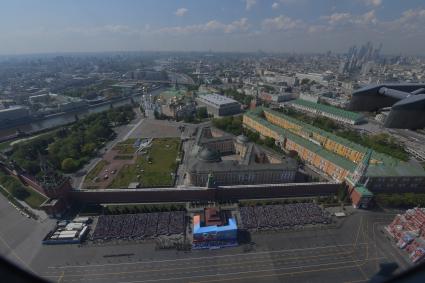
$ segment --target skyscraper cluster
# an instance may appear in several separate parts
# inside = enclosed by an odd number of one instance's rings
[[[376,49],[371,42],[367,42],[367,43],[359,48],[355,45],[350,48],[344,60],[340,63],[339,70],[339,74],[357,74],[355,73],[367,74],[375,63],[378,61],[382,47],[382,42]]]

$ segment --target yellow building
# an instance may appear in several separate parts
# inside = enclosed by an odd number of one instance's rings
[[[305,162],[318,168],[329,176],[338,181],[343,181],[345,177],[349,175],[353,171],[355,167],[354,163],[326,150],[316,143],[295,134],[290,131],[285,130],[252,113],[246,113],[243,117],[243,122],[244,126],[256,132],[265,137],[269,137],[273,138],[280,143],[280,146],[287,151],[296,151],[301,159]]]
[[[296,151],[301,159],[305,162],[317,168],[335,180],[340,181],[344,181],[348,177],[352,175],[356,168],[363,160],[365,155],[369,149],[328,132],[322,130],[283,114],[269,109],[258,108],[257,110],[245,113],[243,117],[243,126],[258,133],[262,136],[274,138],[280,145],[284,149],[288,151]],[[413,192],[418,192],[425,193],[425,170],[420,166],[401,161],[379,153],[371,152],[371,156],[366,174],[365,174],[367,186],[372,192],[394,193]]]
[[[363,158],[367,148],[364,147],[325,131],[278,112],[268,109],[263,109],[265,117],[268,121],[278,126],[291,131],[292,132],[307,139],[311,139],[318,143],[326,149],[352,161],[356,163],[360,162]],[[372,163],[379,163],[378,159],[372,159]]]

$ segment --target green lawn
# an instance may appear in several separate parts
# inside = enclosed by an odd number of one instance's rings
[[[112,188],[127,188],[130,182],[140,182],[142,187],[161,186],[171,186],[173,181],[171,173],[175,171],[177,165],[176,160],[180,147],[180,139],[176,138],[166,138],[162,139],[154,139],[152,143],[152,147],[146,150],[146,154],[137,157],[136,164],[126,165],[119,171],[109,187]],[[148,160],[148,155],[150,158],[150,163]]]
[[[13,139],[12,141],[8,141],[6,142],[0,143],[0,151],[1,151],[9,147],[11,142],[13,142]]]
[[[40,194],[36,192],[32,189],[31,188],[27,188],[27,190],[29,194],[29,196],[23,200],[28,204],[28,205],[35,209],[39,209],[40,205],[45,201],[46,201],[46,198]]]
[[[114,160],[131,160],[133,159],[133,155],[116,155],[114,158]]]
[[[20,209],[22,210],[33,218],[36,219],[38,219],[38,216],[36,215],[31,211],[24,206],[19,202],[12,196],[6,191],[4,189],[0,188],[0,194],[2,194],[8,201],[12,203]],[[36,208],[38,208],[37,206]]]
[[[53,129],[53,130],[39,134],[34,135],[27,137],[22,138],[22,137],[13,139],[2,143],[0,143],[0,151],[12,146],[11,143],[17,144],[21,142],[26,142],[39,138],[49,135],[53,134],[58,131],[56,130],[58,129]]]
[[[17,206],[22,209],[24,207],[12,196],[11,196],[9,192],[4,190],[4,189],[0,187],[0,192],[4,197]]]
[[[136,152],[136,148],[133,147],[134,144],[136,140],[135,138],[131,138],[124,141],[120,142],[116,145],[115,145],[113,149],[119,151],[119,154],[133,154]]]
[[[105,160],[100,160],[93,169],[87,174],[86,179],[87,180],[92,181],[102,170],[105,166],[109,164],[109,162]]]
[[[23,186],[28,193],[28,195],[23,201],[28,204],[31,208],[35,209],[39,209],[40,205],[46,200],[46,198],[37,192],[30,188],[25,186]],[[0,189],[5,196],[10,199],[10,198],[14,198],[10,195],[10,193],[7,187],[8,186],[2,186],[7,190],[7,194],[3,189],[0,188]]]
[[[119,142],[117,145],[133,145],[136,141],[138,139],[134,138],[130,138],[124,141]]]

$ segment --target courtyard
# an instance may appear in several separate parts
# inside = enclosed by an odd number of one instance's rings
[[[131,138],[117,144],[103,156],[102,160],[97,163],[91,171],[87,174],[84,186],[87,189],[106,189],[127,188],[131,185],[133,188],[173,186],[174,182],[174,177],[178,164],[178,160],[180,153],[180,138],[174,138],[140,139]]]

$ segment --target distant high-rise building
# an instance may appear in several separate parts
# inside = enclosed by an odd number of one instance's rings
[[[355,74],[360,72],[363,75],[369,72],[372,64],[379,60],[379,55],[382,48],[382,44],[380,44],[378,48],[374,49],[372,42],[367,42],[367,43],[359,48],[359,49],[355,46],[350,47],[346,55],[345,59],[341,62],[338,70],[340,74]]]
[[[364,64],[363,65],[361,70],[361,74],[364,76],[371,72],[372,69],[374,65],[374,62],[373,61],[369,61]]]

